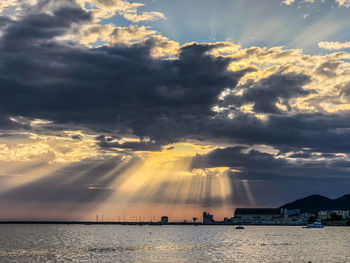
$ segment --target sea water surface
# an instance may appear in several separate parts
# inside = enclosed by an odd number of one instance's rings
[[[304,229],[299,226],[248,226],[243,230],[236,230],[234,226],[131,226],[109,225],[0,225],[0,262],[120,262],[316,262],[350,262],[350,228],[344,227],[326,227],[322,229]]]

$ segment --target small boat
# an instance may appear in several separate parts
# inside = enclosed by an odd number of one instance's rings
[[[236,226],[235,229],[246,229],[242,226]]]
[[[320,219],[317,219],[314,223],[306,224],[308,225],[304,228],[323,228],[324,226],[322,224]]]

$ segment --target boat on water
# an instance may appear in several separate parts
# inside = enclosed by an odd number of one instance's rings
[[[314,223],[306,224],[308,225],[304,228],[323,228],[324,226],[322,224],[320,219],[317,219]]]
[[[242,226],[236,226],[235,229],[246,229]]]

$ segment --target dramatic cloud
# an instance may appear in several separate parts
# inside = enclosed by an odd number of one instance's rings
[[[138,9],[145,5],[142,3],[129,3],[128,1],[118,0],[76,0],[84,9],[88,3],[90,8],[88,8],[94,15],[98,19],[104,19],[112,17],[117,14],[122,15],[125,19],[135,23],[146,21],[151,21],[159,19],[165,19],[164,13],[156,12],[144,12],[138,13]]]
[[[198,155],[192,159],[192,168],[225,167],[229,167],[234,170],[234,177],[245,180],[299,180],[303,181],[322,180],[332,180],[337,181],[342,180],[349,183],[349,179],[347,175],[347,170],[350,164],[343,155],[329,154],[328,155],[312,152],[306,150],[296,154],[273,154],[259,151],[239,146],[215,150],[205,155]]]
[[[310,93],[302,88],[309,80],[307,76],[295,74],[281,74],[277,73],[272,75],[271,75],[264,79],[262,79],[258,82],[251,81],[244,84],[244,85],[235,87],[238,90],[243,90],[243,94],[226,96],[224,102],[228,105],[233,105],[237,107],[252,103],[252,111],[258,113],[278,113],[280,110],[276,104],[279,103],[284,106],[290,108],[289,101],[290,99],[296,97],[304,96]]]
[[[67,6],[59,6],[50,14],[38,10],[20,20],[8,20],[1,39],[1,54],[3,58],[1,69],[1,82],[4,87],[1,98],[3,119],[20,116],[33,119],[41,119],[67,125],[70,129],[74,123],[93,130],[97,134],[101,132],[131,134],[141,137],[148,137],[154,142],[157,150],[162,145],[191,138],[212,139],[221,135],[223,141],[231,140],[246,144],[255,143],[268,143],[279,148],[284,147],[277,134],[267,141],[263,139],[269,132],[276,133],[275,127],[280,126],[280,133],[298,123],[295,132],[303,138],[309,138],[308,123],[324,120],[324,128],[316,137],[330,136],[340,128],[346,128],[338,115],[338,126],[327,126],[331,119],[328,114],[348,110],[346,87],[349,64],[342,60],[349,57],[349,53],[336,53],[324,56],[305,56],[298,50],[285,50],[281,48],[254,48],[243,49],[231,43],[201,44],[191,43],[181,47],[145,27],[111,27],[105,33],[101,33],[106,27],[95,26],[89,12],[71,4]],[[87,48],[65,42],[58,42],[56,38],[70,33],[77,25],[89,31],[86,36],[98,32],[92,40],[81,40],[87,43],[94,43],[98,36],[105,35],[103,39],[110,44],[96,48]],[[105,147],[146,149],[148,144],[124,146],[114,143],[100,142]],[[249,138],[244,131],[249,127],[257,131]],[[14,124],[3,121],[4,127]],[[307,141],[302,139],[300,146]],[[88,30],[89,23],[94,24]],[[329,130],[330,134],[322,135]]]
[[[36,202],[47,200],[54,202],[97,202],[125,200],[136,203],[140,201],[212,206],[243,204],[245,199],[253,203],[255,194],[263,199],[263,190],[294,183],[297,194],[308,193],[307,186],[299,188],[301,183],[317,181],[312,191],[326,192],[326,186],[331,183],[339,187],[339,192],[346,191],[350,181],[348,174],[350,147],[350,55],[347,51],[309,55],[300,50],[281,47],[244,47],[230,42],[200,43],[193,42],[182,44],[169,39],[144,22],[166,18],[162,13],[141,11],[144,4],[121,1],[54,1],[45,0],[26,4],[16,0],[1,4],[0,31],[0,162],[6,164],[0,174],[2,200],[15,201],[26,199]],[[319,47],[330,50],[347,49],[347,43],[320,42]],[[120,16],[133,24],[116,25],[108,19]],[[293,197],[292,189],[288,190],[283,198]],[[262,200],[261,205],[271,202],[270,196]],[[289,5],[295,1],[283,1]],[[201,192],[199,184],[206,188]]]
[[[98,24],[94,25],[89,25],[83,28],[80,33],[80,43],[87,45],[96,43],[99,39],[107,43],[114,44],[128,44],[143,41],[148,37],[155,34],[157,32],[144,26],[139,27],[132,25],[128,27],[116,27],[112,25],[103,25]]]
[[[350,42],[341,43],[339,42],[331,42],[321,41],[323,42],[319,42],[318,46],[321,48],[329,50],[334,50],[349,49],[350,47]]]

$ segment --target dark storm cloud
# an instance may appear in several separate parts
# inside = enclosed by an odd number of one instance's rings
[[[0,28],[7,26],[11,21],[11,19],[9,18],[0,16]]]
[[[182,47],[178,59],[171,60],[153,59],[150,53],[156,42],[153,37],[142,43],[129,46],[116,46],[91,49],[55,42],[52,38],[71,28],[74,23],[83,23],[89,20],[89,16],[75,6],[58,8],[53,14],[32,14],[18,21],[9,21],[1,40],[0,82],[2,126],[14,125],[7,120],[8,116],[23,116],[33,118],[41,118],[72,125],[84,125],[102,132],[129,131],[142,137],[149,136],[159,145],[184,139],[189,136],[196,136],[203,139],[218,138],[249,144],[256,143],[273,145],[282,150],[292,147],[312,147],[320,151],[348,151],[349,132],[338,134],[339,128],[348,128],[347,116],[330,116],[319,114],[303,114],[287,115],[280,113],[274,103],[279,102],[289,107],[288,99],[309,94],[302,87],[309,82],[309,77],[292,73],[286,74],[276,73],[256,83],[248,82],[245,87],[246,91],[240,98],[229,96],[222,102],[223,106],[232,104],[237,107],[246,103],[255,103],[254,110],[258,112],[273,113],[265,123],[241,113],[233,120],[225,118],[213,118],[216,114],[209,109],[214,105],[219,103],[216,98],[225,88],[234,88],[239,80],[247,71],[232,72],[227,70],[231,58],[214,57],[209,54],[210,50],[221,45],[192,44]],[[132,149],[138,146],[146,150],[149,145],[127,145]],[[101,147],[117,146],[101,142]],[[21,36],[21,31],[26,31],[26,37]],[[159,146],[150,145],[153,150]]]
[[[192,164],[192,168],[222,167],[248,167],[253,163],[257,166],[262,167],[264,166],[269,167],[273,163],[275,168],[276,166],[280,167],[286,163],[282,160],[277,160],[271,155],[266,153],[262,153],[255,150],[251,150],[248,154],[241,153],[246,147],[241,147],[231,147],[223,149],[218,149],[213,151],[208,154],[203,156],[199,155],[193,158]]]
[[[58,10],[54,11],[53,14],[34,14],[26,17],[19,21],[13,21],[7,29],[5,34],[3,38],[7,41],[10,41],[3,44],[9,48],[9,44],[14,44],[14,42],[18,42],[24,40],[29,41],[33,40],[37,41],[43,39],[49,39],[53,37],[61,35],[74,23],[86,21],[91,20],[90,15],[79,8],[63,7]]]
[[[268,121],[260,121],[253,117],[243,114],[237,113],[237,117],[232,120],[220,118],[213,120],[205,126],[204,133],[207,137],[218,138],[228,141],[231,139],[232,143],[251,144],[264,144],[273,146],[283,152],[298,151],[310,147],[312,151],[330,153],[349,152],[350,146],[349,142],[350,136],[349,127],[350,129],[350,117],[346,114],[323,114],[319,113],[309,114],[292,114],[288,115],[282,114],[278,114],[270,115]]]
[[[30,52],[33,47],[38,45],[44,41],[62,35],[75,24],[91,21],[91,17],[89,13],[87,13],[77,6],[72,5],[70,6],[63,6],[49,14],[40,12],[40,9],[24,17],[20,20],[14,20],[12,21],[8,19],[4,24],[7,26],[1,39],[1,47],[3,51],[12,52],[25,51]],[[0,25],[2,24],[0,19]],[[33,60],[35,57],[31,57]]]
[[[308,95],[310,92],[303,89],[303,86],[310,81],[309,77],[305,75],[290,73],[286,74],[276,73],[257,82],[251,81],[243,86],[240,86],[236,88],[246,90],[241,96],[232,95],[225,98],[225,104],[228,105],[241,106],[245,104],[254,103],[254,112],[261,113],[278,113],[281,111],[275,106],[278,102],[288,107],[289,107],[288,101],[292,98]]]
[[[60,35],[65,29],[69,29],[72,23],[83,22],[88,19],[88,15],[78,11],[75,7],[63,8],[50,15],[45,14],[36,18],[32,16],[9,24],[1,41],[2,47],[1,54],[3,59],[0,63],[1,106],[4,120],[9,115],[48,119],[60,123],[82,124],[98,130],[111,132],[127,127],[140,137],[149,136],[161,145],[185,138],[189,135],[200,135],[212,131],[212,137],[222,134],[230,134],[248,142],[260,137],[245,138],[248,133],[244,130],[247,120],[222,120],[217,126],[210,108],[217,103],[217,96],[225,89],[234,87],[247,70],[236,72],[228,71],[227,67],[231,61],[231,58],[214,57],[209,54],[210,50],[221,45],[190,44],[182,48],[178,59],[172,60],[154,59],[149,55],[156,41],[151,38],[142,43],[131,46],[119,46],[88,49],[76,46],[58,44],[51,39],[55,34]],[[254,102],[258,110],[272,112],[276,111],[273,104],[278,99],[286,99],[306,93],[301,87],[309,80],[306,76],[276,74],[249,88],[242,102]],[[36,28],[26,32],[29,42],[16,32],[29,27]],[[259,129],[260,123],[254,120],[251,124]],[[211,126],[222,129],[216,132]]]
[[[62,8],[52,13],[29,17],[10,23],[2,37],[0,54],[3,59],[0,63],[1,106],[3,114],[48,119],[61,123],[78,123],[102,130],[123,127],[129,127],[138,135],[169,141],[183,137],[187,134],[197,132],[203,121],[214,114],[209,107],[216,102],[217,97],[223,89],[235,86],[240,78],[246,71],[234,72],[228,71],[227,67],[231,60],[227,58],[214,58],[208,53],[216,46],[191,44],[182,48],[179,59],[173,60],[153,59],[150,54],[156,40],[151,38],[142,43],[131,46],[118,46],[89,49],[77,46],[59,44],[51,39],[60,35],[74,23],[86,21],[90,16],[73,8]]]
[[[327,159],[322,159],[323,155],[318,156],[318,160],[313,160],[311,163],[310,160],[299,160],[295,158],[315,159],[315,157],[310,158],[310,154],[306,153],[291,155],[288,160],[283,156],[260,152],[256,150],[248,150],[243,147],[230,147],[228,148],[215,150],[205,155],[198,155],[194,157],[191,164],[192,168],[228,167],[241,171],[232,173],[233,178],[243,180],[272,181],[299,181],[310,182],[315,180],[324,182],[339,181],[350,183],[350,177],[347,170],[349,166],[350,162],[343,159],[338,159],[333,155],[329,155]]]

